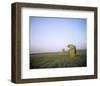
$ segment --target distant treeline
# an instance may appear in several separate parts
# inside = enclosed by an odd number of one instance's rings
[[[77,51],[76,49],[76,54],[78,55],[82,54],[80,55],[86,54],[87,50],[85,49],[78,49]],[[31,55],[34,54],[32,55],[43,54],[48,54],[53,53],[51,54],[55,53],[53,54],[59,53],[63,53],[60,51],[56,52],[49,52],[37,53],[31,53]],[[68,53],[68,51],[64,51],[66,52],[67,55]]]

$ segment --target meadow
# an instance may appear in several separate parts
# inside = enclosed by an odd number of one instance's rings
[[[84,67],[88,64],[85,63],[87,63],[86,58],[86,50],[77,50],[76,56],[73,58],[71,58],[69,57],[67,52],[52,52],[42,53],[38,53],[30,54],[30,69],[45,68],[57,68],[72,67]]]

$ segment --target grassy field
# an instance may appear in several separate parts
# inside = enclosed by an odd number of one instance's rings
[[[56,68],[71,67],[82,67],[86,66],[86,50],[77,50],[77,52],[76,56],[72,59],[68,56],[67,52],[56,52],[42,53],[34,54],[30,54],[30,69],[45,68]]]

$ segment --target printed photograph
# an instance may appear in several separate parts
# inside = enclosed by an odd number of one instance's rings
[[[50,68],[62,68],[79,67],[86,67],[87,65],[87,19],[83,18],[72,18],[54,17],[45,17],[29,16],[29,51],[30,55],[29,56],[30,60],[29,61],[30,65],[30,69]]]

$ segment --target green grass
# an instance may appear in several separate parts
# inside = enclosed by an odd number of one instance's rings
[[[82,67],[86,66],[86,50],[77,50],[77,52],[76,56],[72,59],[68,56],[67,52],[56,52],[42,53],[34,54],[30,54],[30,69],[32,69],[36,68],[34,69],[39,68],[57,68],[72,67]]]

